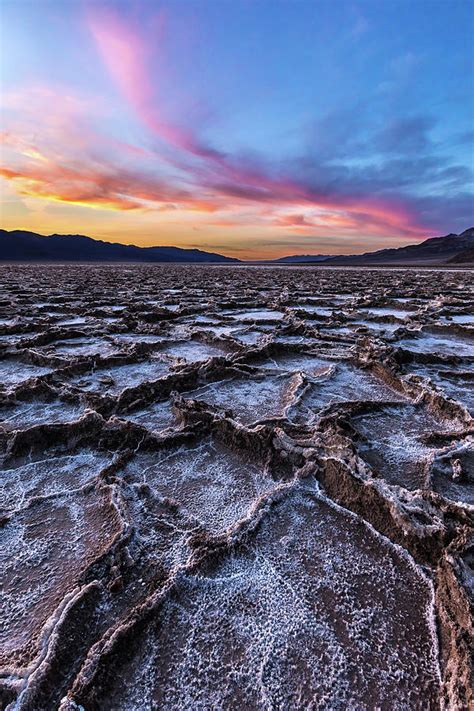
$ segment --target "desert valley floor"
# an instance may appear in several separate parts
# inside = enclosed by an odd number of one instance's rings
[[[473,701],[469,645],[472,638],[474,471],[474,282],[472,270],[355,269],[194,266],[4,266],[0,267],[0,429],[2,618],[0,705],[10,711],[73,711],[371,709],[468,709]]]

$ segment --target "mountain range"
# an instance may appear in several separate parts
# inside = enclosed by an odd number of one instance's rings
[[[142,247],[101,241],[82,235],[62,235],[56,234],[45,236],[32,232],[17,230],[10,231],[0,230],[0,261],[31,262],[136,262],[156,263],[169,262],[194,263],[241,263],[239,259],[197,249],[185,249],[169,246]],[[470,228],[459,234],[450,234],[440,237],[430,238],[418,244],[355,255],[330,256],[326,255],[297,255],[284,257],[265,263],[282,264],[367,265],[412,265],[474,264],[474,228]]]
[[[237,259],[195,249],[185,249],[169,246],[141,247],[101,241],[82,235],[62,235],[56,234],[45,236],[32,232],[17,230],[10,231],[0,230],[0,261],[40,262],[159,262],[214,263],[231,263],[240,261]]]
[[[360,265],[407,264],[440,265],[446,263],[458,264],[469,263],[474,263],[474,228],[472,227],[459,234],[452,233],[445,236],[430,238],[420,243],[403,247],[386,249],[355,255],[326,256],[320,255],[305,255],[284,257],[274,261],[278,263],[324,263],[324,265]]]

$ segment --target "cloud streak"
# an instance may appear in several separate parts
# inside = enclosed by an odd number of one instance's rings
[[[328,191],[326,187],[307,184],[289,176],[275,177],[259,167],[246,164],[203,143],[199,136],[189,130],[185,130],[159,118],[157,106],[157,92],[151,80],[147,62],[150,51],[142,34],[120,18],[116,13],[90,11],[88,22],[100,53],[111,75],[126,99],[146,125],[162,140],[181,150],[185,155],[184,161],[178,154],[173,163],[187,169],[190,179],[213,196],[217,206],[222,196],[242,202],[297,204],[303,202],[316,206],[354,210],[356,215],[366,214],[370,216],[366,226],[385,226],[415,235],[423,233],[423,225],[418,225],[407,209],[400,206],[398,201],[368,199],[362,195],[357,195],[357,206],[349,195],[340,195],[335,191]],[[164,32],[165,19],[163,14],[160,18],[160,33]],[[201,159],[198,164],[189,163],[189,157]],[[361,218],[356,217],[357,225]]]

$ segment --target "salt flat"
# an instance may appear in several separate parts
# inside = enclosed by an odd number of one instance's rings
[[[0,493],[3,579],[0,699],[4,708],[24,710],[271,709],[419,709],[466,708],[471,692],[469,651],[474,487],[473,408],[474,339],[472,271],[454,270],[199,266],[14,266],[0,266]]]

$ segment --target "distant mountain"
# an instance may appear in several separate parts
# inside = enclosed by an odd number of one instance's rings
[[[183,249],[175,247],[141,247],[101,241],[82,235],[62,235],[56,234],[45,236],[32,232],[17,230],[10,231],[0,230],[0,261],[39,262],[140,262],[227,263],[240,262],[236,259],[196,249]]]
[[[474,264],[474,248],[471,248],[458,253],[448,260],[447,264]]]
[[[453,234],[428,239],[418,244],[397,248],[380,250],[359,255],[340,256],[330,258],[324,262],[332,265],[339,264],[361,265],[366,264],[418,264],[433,265],[446,263],[463,252],[474,249],[474,228],[470,228],[458,235]]]
[[[294,255],[280,258],[272,261],[276,263],[303,263],[308,262],[312,263],[325,261],[329,258],[328,255]]]
[[[432,265],[450,263],[456,264],[474,263],[474,228],[469,228],[459,235],[451,234],[440,237],[430,238],[418,244],[397,248],[386,249],[355,255],[328,256],[318,255],[299,255],[281,258],[274,261],[281,263],[320,263],[324,261],[324,265],[352,265],[391,264],[395,265],[411,264]]]

